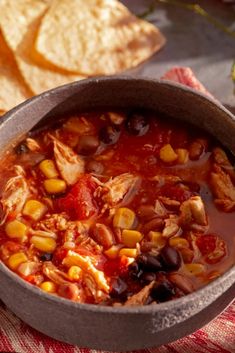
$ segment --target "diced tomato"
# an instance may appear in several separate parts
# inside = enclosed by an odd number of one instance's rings
[[[4,261],[5,261],[13,254],[18,252],[23,249],[23,246],[20,244],[13,241],[6,241],[6,242],[2,244],[0,248],[0,258]]]
[[[32,284],[36,284],[37,282],[37,277],[34,275],[31,275],[27,276],[22,276],[26,281]]]
[[[9,239],[7,235],[6,234],[4,229],[0,229],[0,247],[3,243],[4,245],[8,240]]]
[[[128,271],[128,266],[129,262],[127,257],[125,256],[121,256],[114,260],[110,260],[105,263],[104,266],[104,271],[106,275],[111,276],[115,276],[119,275],[124,274]]]
[[[226,255],[227,251],[226,245],[223,239],[216,235],[210,234],[205,234],[207,235],[202,235],[197,237],[196,244],[198,247],[200,251],[205,258],[206,262],[209,264],[213,264],[218,262]]]
[[[65,211],[70,215],[72,219],[83,220],[87,219],[94,215],[97,211],[97,206],[94,199],[93,194],[97,186],[90,175],[83,175],[78,181],[71,189],[67,195],[57,200],[57,206],[60,211]]]
[[[21,250],[22,249],[22,245],[13,241],[7,241],[2,247],[2,252],[3,250],[3,249],[9,252],[10,253],[15,253]]]
[[[68,251],[69,250],[63,247],[58,247],[55,251],[53,257],[53,261],[55,264],[56,265],[60,264],[67,255]]]
[[[8,222],[14,220],[17,216],[17,212],[13,211],[9,213],[7,217],[7,220]]]

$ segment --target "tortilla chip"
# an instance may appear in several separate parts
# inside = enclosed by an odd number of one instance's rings
[[[69,0],[55,0],[44,17],[40,26],[37,39],[35,45],[36,50],[47,60],[58,67],[74,72],[90,75],[107,74],[113,74],[136,66],[148,58],[165,44],[165,38],[155,26],[132,15],[126,7],[117,0]]]
[[[4,4],[0,6],[0,10],[4,10],[5,16],[0,16],[0,26],[4,32],[4,35],[15,56],[16,62],[25,81],[35,95],[42,92],[67,83],[84,78],[84,76],[69,74],[58,69],[53,65],[47,62],[34,51],[34,41],[43,15],[48,7],[49,0],[46,2],[36,0],[4,0]],[[11,34],[9,36],[8,28],[12,27]],[[16,21],[21,17],[22,21]],[[5,6],[7,2],[9,6]],[[17,6],[12,6],[17,3]],[[4,9],[1,7],[5,5]]]
[[[9,110],[18,104],[29,98],[32,94],[28,89],[25,84],[20,74],[13,56],[4,39],[0,31],[0,112]]]
[[[44,13],[48,6],[44,1],[40,0],[0,0],[0,25],[5,39],[9,47],[14,51],[16,50],[19,44],[28,30],[28,25],[36,18],[41,14]]]
[[[57,70],[51,64],[43,62],[41,58],[31,51],[38,28],[40,22],[40,18],[31,24],[28,28],[28,32],[19,46],[16,52],[16,60],[18,64],[20,70],[24,78],[28,85],[35,94],[38,94],[42,92],[64,84],[83,79],[86,77],[79,75],[70,73]]]

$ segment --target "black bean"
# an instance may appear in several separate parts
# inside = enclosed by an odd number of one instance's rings
[[[104,167],[102,163],[94,160],[89,160],[91,161],[87,162],[86,167],[86,171],[90,173],[98,174],[102,174],[104,169]]]
[[[120,130],[117,126],[111,125],[110,125],[103,127],[100,131],[99,136],[101,141],[106,144],[109,145],[114,144],[118,141],[120,134]]]
[[[29,151],[29,150],[28,146],[24,143],[21,143],[15,147],[15,150],[16,154],[20,154],[18,155],[22,154],[30,152]]]
[[[85,135],[86,136],[82,136],[79,138],[79,142],[77,148],[78,153],[79,153],[83,155],[87,155],[95,153],[99,145],[99,140],[97,136],[93,136]]]
[[[145,134],[148,131],[149,127],[148,121],[146,117],[140,113],[135,112],[130,114],[129,114],[128,118],[126,122],[126,127],[129,133],[136,136],[141,136]]]
[[[111,281],[111,289],[110,296],[113,298],[118,298],[126,296],[128,287],[126,283],[120,278],[116,278]]]
[[[181,257],[180,253],[173,247],[169,246],[165,246],[161,251],[160,257],[161,255],[161,261],[164,267],[164,269],[171,271],[176,271],[180,268],[182,260]]]
[[[44,262],[45,261],[51,261],[53,257],[53,254],[49,253],[45,253],[40,256],[40,260]]]
[[[162,270],[162,265],[160,261],[159,260],[158,256],[154,256],[149,254],[142,254],[138,256],[137,261],[140,267],[141,268],[145,271],[158,271]]]
[[[138,279],[142,276],[143,272],[143,270],[142,270],[137,262],[135,262],[131,263],[128,267],[129,272],[129,276],[133,279],[137,280]]]
[[[163,302],[172,299],[172,298],[175,294],[175,290],[173,286],[169,281],[165,280],[161,283],[157,283],[153,288],[151,292],[151,297],[156,300],[160,302]]]
[[[149,283],[156,280],[156,274],[153,272],[146,272],[141,276],[141,280],[146,283]]]

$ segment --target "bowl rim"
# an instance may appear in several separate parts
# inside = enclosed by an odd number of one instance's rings
[[[2,272],[13,281],[14,281],[21,287],[27,291],[32,292],[39,297],[43,298],[46,302],[53,302],[64,306],[73,310],[76,309],[97,313],[108,313],[123,314],[127,313],[132,314],[153,314],[168,311],[178,306],[186,306],[194,301],[199,300],[203,292],[213,293],[213,291],[225,281],[232,277],[234,280],[227,290],[233,286],[235,282],[235,264],[230,267],[229,269],[216,279],[197,290],[180,298],[153,305],[124,306],[116,307],[93,304],[79,303],[57,296],[52,295],[45,292],[39,288],[27,282],[14,272],[12,271],[0,260],[0,276]],[[180,90],[193,95],[194,96],[199,96],[202,100],[208,102],[227,115],[229,119],[235,121],[235,116],[217,100],[203,93],[182,84],[168,80],[158,79],[154,79],[147,77],[135,77],[124,75],[119,75],[117,76],[103,76],[85,79],[60,86],[52,89],[30,98],[12,109],[3,115],[0,122],[0,126],[12,117],[12,115],[28,106],[36,103],[52,95],[61,94],[69,89],[73,95],[73,88],[110,81],[131,81],[135,82],[139,81],[160,84],[171,87],[176,90]],[[54,105],[56,107],[60,102]]]

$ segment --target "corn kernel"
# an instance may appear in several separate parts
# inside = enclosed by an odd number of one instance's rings
[[[124,229],[122,232],[122,243],[126,246],[132,248],[134,248],[138,242],[140,242],[142,240],[143,236],[139,231],[131,230]]]
[[[47,210],[47,207],[39,201],[35,200],[30,200],[28,201],[27,201],[23,209],[23,215],[27,216],[36,221],[43,217]]]
[[[186,164],[188,162],[189,158],[189,153],[186,149],[180,148],[178,149],[176,149],[175,152],[176,152],[178,156],[177,161],[177,163],[182,164]]]
[[[57,288],[55,283],[50,281],[44,281],[46,282],[42,282],[40,285],[40,288],[44,291],[48,293],[55,293]]]
[[[5,231],[8,237],[13,238],[23,238],[26,236],[27,232],[27,226],[23,223],[17,220],[14,220],[6,224]]]
[[[184,266],[187,271],[192,275],[195,276],[200,275],[204,273],[205,273],[206,269],[204,265],[199,263],[193,263],[189,264],[185,264]]]
[[[114,258],[118,257],[119,252],[121,247],[123,246],[121,245],[115,245],[111,246],[108,250],[104,251],[104,253],[107,257],[111,259],[116,259]]]
[[[123,229],[130,229],[133,227],[135,220],[135,214],[131,209],[127,208],[119,208],[116,212],[113,219],[113,226],[116,227]]]
[[[64,259],[62,262],[63,265],[70,268],[72,266],[79,266],[80,264],[80,258],[79,260],[80,255],[71,250],[69,250],[68,254]]]
[[[178,157],[174,150],[170,144],[165,144],[160,150],[160,158],[163,162],[168,163],[174,162]]]
[[[71,266],[69,270],[68,271],[68,275],[71,280],[78,281],[80,278],[81,280],[82,274],[82,269],[80,267],[76,266]]]
[[[148,234],[148,236],[150,240],[154,245],[154,247],[161,248],[163,248],[166,244],[166,239],[163,237],[161,232],[150,231]]]
[[[119,253],[119,256],[123,256],[123,255],[127,257],[134,258],[136,258],[138,254],[137,249],[126,248],[122,248]]]
[[[20,253],[16,253],[10,256],[8,260],[8,264],[9,266],[12,270],[16,270],[20,264],[25,262],[27,261],[27,257],[25,253],[21,252]]]
[[[47,193],[51,194],[55,194],[64,192],[66,189],[66,184],[64,180],[60,179],[48,179],[44,181],[44,187],[47,192]]]
[[[189,242],[184,238],[178,237],[174,237],[176,238],[170,238],[169,241],[169,245],[178,249],[187,248],[189,248]]]
[[[53,238],[49,238],[37,236],[32,236],[30,240],[30,243],[34,245],[34,247],[41,251],[51,253],[55,250],[57,244],[56,243],[56,242]]]
[[[59,175],[57,171],[54,163],[53,160],[47,159],[45,160],[44,160],[39,164],[39,168],[44,175],[49,179],[51,178],[55,178]]]

